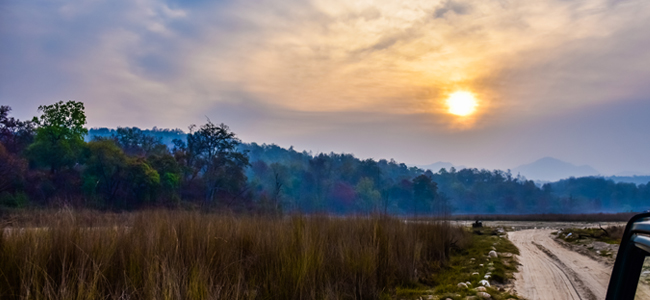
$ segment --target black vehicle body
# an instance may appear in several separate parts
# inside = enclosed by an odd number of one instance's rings
[[[646,212],[635,216],[631,218],[626,227],[619,249],[608,287],[606,300],[634,300],[645,257],[650,256],[650,212]]]

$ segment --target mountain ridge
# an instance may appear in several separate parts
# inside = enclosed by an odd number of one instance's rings
[[[544,157],[531,163],[525,164],[512,169],[512,173],[517,174],[517,173],[527,178],[532,180],[555,181],[571,177],[597,176],[601,174],[598,171],[589,165],[583,165],[579,166],[551,157]]]

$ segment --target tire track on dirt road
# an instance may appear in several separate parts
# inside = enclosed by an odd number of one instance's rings
[[[593,292],[587,288],[585,286],[578,274],[574,271],[566,266],[557,256],[543,246],[534,242],[531,243],[537,247],[537,248],[546,254],[561,271],[565,274],[574,290],[578,296],[582,300],[595,300],[597,299]]]
[[[613,266],[608,266],[576,252],[566,249],[552,239],[550,229],[532,229],[507,233],[508,237],[520,251],[519,261],[521,265],[518,272],[515,276],[515,291],[520,295],[530,300],[562,299],[573,300],[598,300],[605,299],[606,292],[611,272]],[[647,286],[640,286],[638,293],[640,299],[650,299],[650,292]]]

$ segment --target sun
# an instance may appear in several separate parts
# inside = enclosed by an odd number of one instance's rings
[[[478,104],[476,99],[473,93],[466,91],[457,91],[452,93],[446,101],[448,108],[448,112],[455,115],[460,116],[466,116],[470,115],[475,112]]]

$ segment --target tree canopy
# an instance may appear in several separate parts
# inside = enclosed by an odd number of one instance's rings
[[[499,170],[460,169],[424,170],[391,160],[360,159],[351,154],[298,152],[293,147],[285,148],[271,144],[243,143],[227,125],[208,122],[199,126],[191,125],[187,134],[177,129],[142,129],[134,127],[91,129],[87,139],[86,119],[83,102],[68,101],[38,107],[41,115],[30,121],[20,121],[10,116],[11,108],[0,105],[0,207],[16,207],[28,205],[54,205],[61,204],[117,210],[159,206],[184,206],[254,213],[273,213],[292,212],[344,214],[355,213],[383,213],[403,215],[445,215],[451,213],[553,213],[646,210],[650,203],[650,184],[618,183],[602,177],[571,178],[539,186],[523,177]]]
[[[36,131],[35,140],[33,144],[29,146],[28,154],[38,165],[49,167],[52,173],[57,171],[64,167],[70,167],[77,163],[84,143],[84,136],[87,132],[87,129],[83,127],[86,123],[86,119],[83,103],[72,101],[65,102],[60,102],[50,105],[39,106],[39,110],[43,114],[39,117],[34,117],[32,122],[38,125]]]

